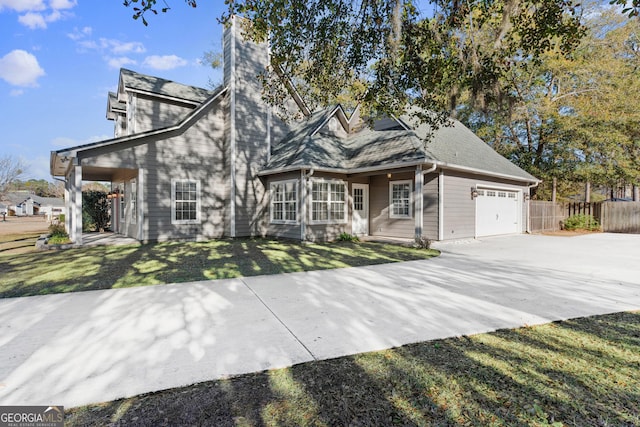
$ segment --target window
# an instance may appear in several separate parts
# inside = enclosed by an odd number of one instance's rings
[[[130,196],[131,210],[131,222],[135,224],[137,221],[138,210],[137,209],[137,182],[135,179],[130,182],[131,188]]]
[[[172,224],[195,224],[200,222],[200,181],[196,180],[172,180],[171,206],[172,212]]]
[[[311,203],[311,221],[318,223],[342,223],[346,222],[346,186],[344,182],[338,181],[312,180]]]
[[[120,197],[119,198],[119,208],[120,214],[119,219],[122,223],[125,219],[125,187],[123,184],[119,184],[117,188]]]
[[[405,181],[394,181],[390,182],[390,218],[411,218],[411,183],[410,179]]]
[[[362,188],[354,188],[353,191],[353,198],[354,210],[358,211],[362,211],[364,208],[364,189]]]
[[[270,184],[271,202],[270,208],[271,212],[271,222],[276,223],[297,223],[298,202],[297,189],[298,185],[296,180],[290,180],[288,181],[284,181],[274,182]]]

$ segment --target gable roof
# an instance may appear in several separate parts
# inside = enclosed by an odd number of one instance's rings
[[[227,87],[220,86],[215,90],[205,102],[201,103],[199,107],[194,109],[183,119],[174,125],[163,128],[150,130],[130,135],[109,139],[57,150],[50,153],[50,172],[52,176],[64,176],[69,166],[72,164],[71,159],[77,157],[78,153],[97,148],[108,147],[115,147],[120,144],[127,142],[136,142],[140,144],[144,143],[149,137],[163,135],[167,138],[184,131],[191,125],[223,95],[227,91]]]
[[[499,175],[511,176],[533,182],[538,182],[539,180],[497,152],[462,123],[451,118],[450,126],[443,126],[434,132],[432,137],[426,142],[426,150],[442,164],[459,169],[465,169],[488,172]],[[420,139],[424,140],[433,129],[423,123],[412,128]],[[405,123],[412,123],[413,119],[407,116],[402,116],[400,120]]]
[[[27,191],[16,191],[7,193],[5,197],[5,201],[9,201],[14,205],[19,206],[26,202],[30,199],[35,203],[39,205],[50,206],[64,206],[64,201],[62,198],[48,197],[44,197],[38,196]]]
[[[297,125],[286,137],[274,145],[271,156],[261,175],[265,175],[299,169],[312,169],[330,171],[341,173],[354,173],[428,163],[446,168],[486,174],[530,182],[540,181],[496,152],[469,129],[458,121],[453,120],[451,126],[444,126],[433,132],[433,137],[425,143],[425,139],[431,129],[422,123],[411,127],[412,120],[409,116],[395,119],[399,124],[387,130],[375,130],[365,127],[357,132],[349,134],[346,138],[322,130],[323,125],[339,112],[344,113],[339,105],[314,113],[306,120]]]
[[[110,120],[115,120],[117,115],[126,113],[126,103],[117,99],[117,94],[113,92],[109,92],[108,95],[107,112],[106,117]]]
[[[136,92],[150,94],[167,98],[179,100],[199,105],[211,96],[212,92],[202,88],[186,85],[157,77],[143,74],[128,69],[122,68],[120,71],[120,76],[118,88],[118,101],[125,101],[124,96],[125,88],[131,91]]]

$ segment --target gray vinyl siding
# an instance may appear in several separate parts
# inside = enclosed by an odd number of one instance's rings
[[[415,228],[414,207],[411,203],[411,217],[398,219],[396,218],[390,218],[389,209],[389,184],[391,181],[410,180],[412,192],[414,188],[414,173],[394,173],[390,179],[385,175],[380,175],[372,176],[370,180],[370,235],[411,238],[415,235]]]
[[[444,240],[468,238],[474,238],[476,226],[476,204],[475,200],[471,198],[471,188],[484,185],[516,190],[522,190],[526,191],[527,187],[515,181],[488,178],[484,176],[445,171],[444,176],[444,192],[443,237]]]
[[[138,94],[137,93],[135,117],[135,129],[136,133],[144,132],[149,130],[160,129],[174,125],[178,123],[194,110],[194,106]]]
[[[198,240],[223,237],[228,235],[228,211],[226,202],[229,198],[228,171],[225,166],[224,112],[227,101],[223,99],[215,104],[182,133],[168,137],[160,135],[154,140],[135,141],[123,143],[119,150],[115,151],[111,148],[99,148],[85,152],[81,159],[81,163],[84,167],[119,168],[112,178],[113,182],[124,182],[137,176],[139,168],[143,170],[142,178],[143,192],[138,191],[138,208],[143,210],[143,241],[159,241],[175,239]],[[171,224],[171,183],[172,179],[191,179],[200,181],[201,191],[201,222],[197,224]],[[137,223],[130,235],[137,238]],[[131,233],[132,228],[127,226],[127,233]]]
[[[439,197],[438,188],[438,173],[427,174],[424,178],[423,193],[423,236],[433,240],[438,240],[438,234]]]

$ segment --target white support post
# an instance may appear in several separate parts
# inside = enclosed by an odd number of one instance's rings
[[[300,179],[300,233],[301,241],[306,241],[306,228],[307,206],[307,190],[306,175],[304,170],[301,170]]]
[[[444,240],[444,179],[444,171],[441,169],[438,178],[438,240],[440,241]]]
[[[137,188],[136,193],[137,200],[136,202],[137,206],[137,210],[138,240],[143,242],[144,238],[144,212],[145,208],[144,201],[145,196],[144,191],[144,169],[140,168],[138,171],[138,175],[136,181]]]
[[[70,221],[68,231],[71,241],[78,245],[82,245],[82,167],[78,165],[74,165],[69,176],[70,209]]]
[[[415,226],[415,238],[421,238],[423,233],[424,211],[424,196],[423,192],[424,182],[424,177],[422,167],[422,165],[416,166],[414,179],[415,183],[414,204]]]
[[[67,233],[71,233],[71,205],[72,207],[70,188],[71,176],[67,174],[64,184],[65,215],[64,223],[65,229]]]

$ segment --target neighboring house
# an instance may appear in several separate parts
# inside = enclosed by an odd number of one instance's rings
[[[48,215],[57,215],[63,213],[65,206],[64,200],[59,198],[54,198],[42,197],[32,194],[28,191],[8,192],[5,196],[8,212],[14,215],[19,216]]]
[[[113,230],[142,241],[255,236],[274,236],[305,240],[331,240],[344,233],[410,238],[418,236],[441,240],[525,232],[529,190],[540,181],[498,154],[458,121],[435,132],[435,137],[425,145],[426,125],[415,125],[409,117],[391,118],[376,122],[374,129],[365,128],[357,110],[349,116],[339,105],[308,115],[303,121],[289,125],[280,120],[272,108],[262,100],[258,75],[270,61],[266,47],[243,40],[236,22],[224,30],[224,83],[220,88],[208,91],[121,69],[117,93],[109,93],[107,118],[115,122],[115,138],[51,152],[51,174],[66,177],[67,227],[73,240],[82,243],[81,180],[112,181],[114,201]],[[305,111],[297,96],[290,104]]]

